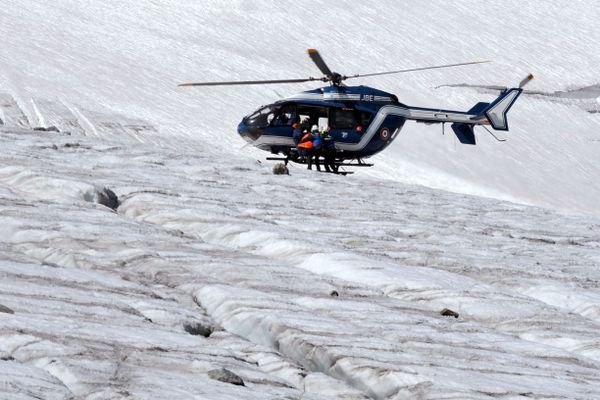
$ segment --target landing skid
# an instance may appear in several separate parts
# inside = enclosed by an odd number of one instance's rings
[[[375,164],[364,163],[361,159],[356,159],[356,162],[346,162],[348,163],[340,162],[335,163],[337,171],[334,173],[344,176],[349,175],[354,173],[354,171],[345,171],[338,169],[341,167],[371,167]],[[287,166],[290,161],[296,163],[305,165],[307,164],[306,160],[296,157],[291,157],[267,157],[266,160],[271,161],[278,161],[282,162]],[[321,161],[321,165],[323,165],[322,160]]]
[[[365,163],[361,160],[357,158],[357,162],[354,163],[350,162],[345,163],[343,162],[337,162],[335,163],[337,167],[371,167],[375,165],[371,163]],[[287,165],[291,161],[300,164],[306,164],[308,163],[304,160],[296,158],[296,159],[288,157],[267,157],[266,160],[271,161],[280,161]],[[321,162],[322,165],[322,159]]]
[[[267,157],[266,160],[271,161],[281,161],[285,163],[286,166],[290,160],[290,158],[286,157]]]
[[[336,165],[339,166],[358,167],[371,167],[375,165],[371,163],[358,162],[356,163],[337,163],[336,161]]]

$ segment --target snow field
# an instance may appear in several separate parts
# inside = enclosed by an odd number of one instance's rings
[[[101,3],[64,0],[57,4],[26,1],[3,4],[0,25],[6,56],[0,59],[0,88],[11,94],[31,123],[60,124],[104,136],[115,134],[115,130],[98,128],[107,120],[85,122],[90,110],[130,116],[134,120],[147,121],[154,131],[122,128],[129,135],[165,146],[165,137],[210,143],[204,151],[262,158],[265,154],[248,146],[234,132],[239,120],[262,105],[310,88],[315,84],[198,89],[177,88],[176,84],[186,81],[317,77],[318,71],[306,55],[306,48],[318,48],[333,69],[346,75],[476,60],[492,60],[491,64],[361,79],[353,82],[380,88],[395,94],[407,105],[466,110],[479,101],[491,101],[496,95],[462,87],[435,87],[453,84],[515,85],[530,72],[537,76],[526,89],[548,93],[598,86],[597,66],[600,62],[600,31],[596,28],[599,12],[594,1],[556,1],[542,7],[513,0],[496,5],[467,0],[450,5],[441,0],[425,3],[381,1],[376,5],[314,0],[308,5],[301,2],[267,0],[251,4],[242,1],[154,2],[109,1]],[[600,215],[597,200],[600,196],[598,155],[599,115],[581,109],[581,100],[558,95],[521,97],[509,114],[510,134],[496,133],[509,141],[500,144],[483,130],[477,132],[478,146],[460,146],[449,128],[443,137],[440,127],[408,123],[388,151],[374,158],[376,168],[358,173],[409,183],[571,211]]]
[[[12,363],[23,364],[57,385],[57,392],[89,399],[123,395],[142,398],[190,397],[214,398],[300,396],[343,398],[503,398],[536,397],[595,398],[598,392],[597,304],[598,222],[592,218],[557,214],[547,210],[357,177],[352,179],[316,174],[294,167],[291,176],[272,176],[268,166],[240,159],[236,166],[216,168],[218,161],[200,147],[175,144],[157,154],[153,144],[132,146],[136,138],[74,137],[58,133],[6,130],[2,180],[2,253],[5,259],[0,304],[15,310],[3,327],[5,343],[22,340],[39,342],[34,351],[23,345],[3,346],[5,370]],[[78,187],[113,188],[121,202],[117,212],[84,200]],[[246,389],[209,380],[206,372],[221,366],[232,370],[246,380]],[[208,338],[188,335],[182,327],[191,320],[218,329]],[[36,383],[11,375],[11,393],[23,393]],[[446,306],[460,313],[459,319],[438,315]]]

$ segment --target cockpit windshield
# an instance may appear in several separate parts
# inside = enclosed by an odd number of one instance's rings
[[[244,123],[249,127],[256,128],[266,128],[271,122],[275,116],[279,108],[279,107],[273,105],[269,105],[262,108],[258,110],[249,116],[244,119]]]

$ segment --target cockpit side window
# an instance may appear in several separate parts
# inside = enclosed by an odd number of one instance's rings
[[[244,122],[248,127],[259,128],[266,128],[271,122],[273,120],[278,109],[278,107],[270,105],[271,106],[266,106],[260,109],[246,118]]]
[[[290,104],[283,106],[274,121],[273,126],[292,126],[296,117],[296,106],[293,104]]]

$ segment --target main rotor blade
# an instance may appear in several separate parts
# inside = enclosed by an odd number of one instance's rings
[[[391,71],[375,73],[363,74],[359,74],[345,77],[343,77],[347,79],[361,77],[366,77],[393,74],[411,72],[425,70],[446,68],[453,67],[469,65],[487,63],[491,61],[479,61],[451,64],[424,67]]]
[[[483,89],[501,91],[506,90],[509,88],[507,86],[489,85],[485,85],[465,84],[445,84],[447,85],[442,85],[436,86],[433,88],[438,89],[444,87],[453,87],[466,88]]]
[[[235,81],[211,82],[186,83],[180,84],[179,83],[178,87],[201,86],[211,86],[234,85],[245,85],[268,84],[295,83],[299,83],[311,81],[326,81],[322,78],[318,78],[308,77],[310,78],[298,79],[290,79],[268,80]]]
[[[308,54],[312,60],[323,74],[328,77],[332,76],[333,74],[332,72],[324,61],[319,53],[316,49],[308,49]]]

